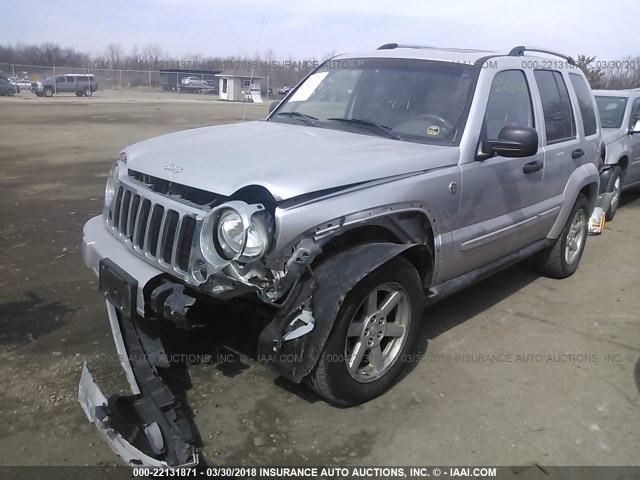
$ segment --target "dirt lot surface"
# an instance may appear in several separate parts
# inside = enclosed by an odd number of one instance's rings
[[[234,464],[497,465],[636,465],[640,463],[639,322],[640,194],[629,191],[615,219],[600,237],[590,237],[579,271],[571,278],[560,281],[542,278],[521,264],[427,309],[419,343],[421,359],[391,391],[370,403],[351,409],[335,409],[242,355],[239,362],[190,365],[191,387],[186,394],[202,439],[202,451],[209,464]],[[114,465],[119,463],[81,411],[75,394],[83,360],[88,360],[105,391],[122,385],[105,310],[93,274],[83,266],[80,251],[82,224],[102,210],[103,185],[110,167],[122,147],[145,138],[188,128],[241,121],[246,106],[193,99],[181,100],[163,93],[142,95],[133,100],[98,94],[90,99],[68,96],[41,100],[27,93],[15,99],[0,98],[0,206],[0,355],[0,465]],[[246,119],[264,118],[267,105],[247,105]]]

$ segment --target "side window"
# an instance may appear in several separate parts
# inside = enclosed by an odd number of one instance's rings
[[[547,139],[547,143],[555,143],[575,138],[576,134],[571,104],[566,85],[559,71],[535,70],[534,75],[540,93],[543,109]]]
[[[56,78],[55,82],[58,83],[64,83],[66,82],[66,78],[64,76],[60,76]]]
[[[228,80],[227,78],[223,78],[222,85],[222,93],[227,93],[228,84]]]
[[[498,139],[501,129],[507,126],[534,127],[531,99],[528,85],[524,72],[520,70],[510,70],[497,73],[491,87],[484,121],[486,139]]]
[[[631,115],[631,125],[633,125],[636,121],[640,120],[640,99],[639,97],[634,103]]]
[[[584,78],[576,74],[569,74],[569,77],[573,86],[578,100],[579,108],[583,120],[585,137],[597,133],[597,125],[595,111],[590,90],[585,81]]]

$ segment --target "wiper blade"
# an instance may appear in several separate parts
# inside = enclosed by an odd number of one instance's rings
[[[279,116],[287,116],[299,118],[303,120],[307,125],[311,126],[315,126],[315,124],[314,120],[318,120],[318,118],[305,114],[295,111],[291,112],[280,112],[276,114]]]
[[[401,138],[398,134],[394,133],[390,127],[383,125],[377,123],[369,120],[362,119],[346,118],[341,118],[333,117],[326,119],[330,121],[335,121],[357,125],[365,127],[369,127],[389,138],[400,140]]]

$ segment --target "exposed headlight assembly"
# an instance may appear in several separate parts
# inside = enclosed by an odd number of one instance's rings
[[[232,208],[227,208],[221,212],[216,225],[215,238],[220,255],[228,260],[235,260],[246,263],[259,259],[267,252],[270,242],[270,229],[266,213],[262,210],[251,215],[248,220],[239,212]]]

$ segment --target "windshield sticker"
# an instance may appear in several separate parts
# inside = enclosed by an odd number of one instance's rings
[[[316,73],[312,75],[298,88],[294,94],[289,100],[291,102],[306,101],[317,88],[322,81],[327,76],[329,72],[322,72]]]
[[[427,134],[433,136],[438,135],[440,132],[440,128],[436,126],[431,126],[427,128]]]

